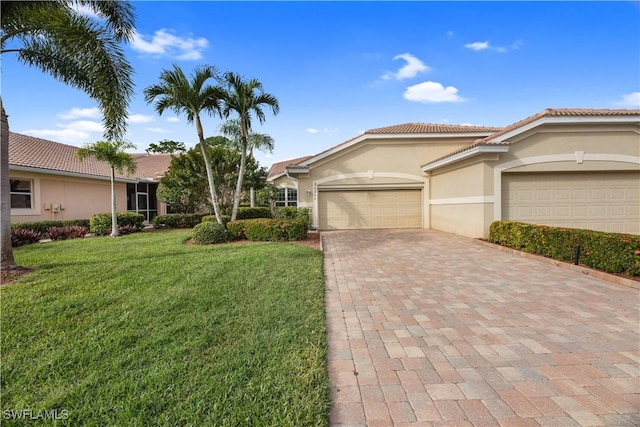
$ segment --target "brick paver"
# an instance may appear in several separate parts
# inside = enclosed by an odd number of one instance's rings
[[[333,404],[330,420],[331,426],[386,426],[397,425],[430,426],[635,426],[640,420],[640,291],[595,278],[531,258],[521,257],[474,242],[467,238],[430,230],[325,231],[321,237],[325,255],[326,307],[329,347],[328,364]]]

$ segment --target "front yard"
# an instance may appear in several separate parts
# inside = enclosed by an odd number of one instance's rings
[[[63,425],[295,425],[327,425],[329,406],[321,251],[293,243],[262,243],[191,246],[183,244],[190,231],[170,231],[129,235],[117,239],[103,238],[81,239],[24,246],[15,250],[16,262],[36,270],[1,288],[2,344],[1,384],[3,425],[13,416],[59,416]]]

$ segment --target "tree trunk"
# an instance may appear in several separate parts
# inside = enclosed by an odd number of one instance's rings
[[[252,186],[250,189],[250,205],[251,207],[255,207],[255,190]]]
[[[0,138],[0,221],[1,249],[0,270],[8,270],[16,267],[11,244],[11,203],[10,188],[9,165],[9,129],[8,118],[3,107],[1,96],[0,98],[1,119]]]
[[[111,210],[112,214],[112,231],[110,235],[112,237],[118,237],[119,233],[117,219],[116,196],[115,172],[114,167],[112,165],[111,170],[111,202],[112,206]]]
[[[219,211],[217,196],[215,188],[215,184],[211,165],[206,148],[206,144],[204,138],[203,131],[200,119],[198,115],[196,115],[195,120],[196,128],[202,153],[203,154],[210,192],[211,199],[216,219],[219,224],[223,224],[222,218]]]
[[[245,172],[247,152],[247,136],[248,130],[245,122],[241,120],[241,145],[242,143],[241,152],[241,159],[237,182],[232,211],[231,217],[231,221],[235,221],[241,197],[244,172]]]

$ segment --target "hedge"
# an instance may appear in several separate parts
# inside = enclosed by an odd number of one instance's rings
[[[217,222],[217,218],[213,215],[207,215],[202,218],[202,222]],[[229,222],[231,218],[229,215],[221,215],[222,223],[226,225]]]
[[[193,240],[198,244],[208,244],[223,243],[229,241],[229,234],[225,226],[216,222],[210,221],[206,221],[196,225],[193,229]]]
[[[272,210],[268,207],[239,207],[237,213],[236,220],[252,219],[261,218],[272,218]]]
[[[245,238],[254,241],[285,241],[302,240],[306,238],[308,229],[306,220],[294,219],[252,219],[248,220],[241,220],[230,222],[226,225],[232,239],[241,239]]]
[[[92,234],[99,236],[108,234],[111,227],[111,222],[112,218],[111,213],[101,213],[95,215],[90,218],[90,224],[89,229]],[[141,214],[133,212],[117,212],[117,222],[119,227],[129,226],[138,230],[141,230],[145,217]]]
[[[566,261],[573,261],[576,244],[580,247],[580,264],[610,273],[621,273],[633,276],[640,276],[640,236],[580,229],[562,228],[508,221],[495,221],[490,225],[489,241],[505,246],[559,260]]]
[[[284,219],[298,219],[305,220],[308,224],[310,221],[310,208],[305,208],[290,206],[288,207],[278,207],[276,210],[276,217]]]
[[[12,229],[24,229],[33,231],[44,235],[50,227],[56,227],[79,226],[85,227],[88,229],[90,225],[90,219],[77,219],[75,220],[47,221],[30,222],[14,223],[10,224]]]
[[[191,228],[200,223],[206,214],[202,213],[192,213],[190,214],[168,214],[155,216],[152,222],[154,228]]]

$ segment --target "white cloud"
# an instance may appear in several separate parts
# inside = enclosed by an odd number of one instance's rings
[[[146,128],[145,130],[150,132],[159,133],[168,133],[172,131],[166,129],[160,128]]]
[[[79,118],[100,118],[101,116],[100,110],[97,108],[73,108],[67,112],[59,113],[57,117],[67,120]]]
[[[165,55],[176,59],[185,60],[198,60],[202,58],[201,51],[207,47],[209,43],[207,39],[203,38],[181,37],[173,34],[173,30],[167,29],[160,29],[155,32],[153,36],[149,35],[144,35],[136,32],[131,45],[134,50],[142,53],[160,56]]]
[[[396,72],[385,72],[380,78],[383,80],[390,80],[392,79],[401,80],[414,77],[419,73],[424,73],[430,71],[430,67],[425,64],[420,60],[411,54],[410,53],[406,53],[395,56],[392,60],[403,59],[408,63],[402,67]]]
[[[76,121],[64,124],[57,124],[58,127],[66,129],[69,129],[82,132],[104,132],[104,126],[99,122],[84,120]]]
[[[177,117],[167,117],[166,120],[167,122],[174,123],[180,122],[180,119]]]
[[[318,133],[321,131],[315,128],[308,128],[305,130],[309,133],[316,134],[314,133]]]
[[[470,49],[476,51],[484,50],[489,48],[489,44],[488,40],[483,42],[479,42],[469,43],[464,45],[465,47]]]
[[[155,120],[153,116],[138,114],[134,114],[129,116],[127,120],[129,124],[130,123],[147,123],[152,122]]]
[[[339,129],[337,128],[326,128],[326,127],[321,129],[313,128],[308,128],[305,130],[309,133],[315,134],[320,133],[335,133],[339,131]]]
[[[76,145],[91,142],[90,135],[89,133],[73,129],[31,129],[20,132],[36,137],[53,140],[57,142],[66,143]]]
[[[428,81],[408,87],[404,94],[404,98],[410,101],[429,103],[456,102],[461,102],[466,100],[457,94],[458,89],[452,86],[444,87],[441,83],[430,81]]]
[[[616,105],[627,107],[636,108],[640,108],[640,92],[633,92],[628,94],[622,95],[622,99],[621,101],[616,103]]]

